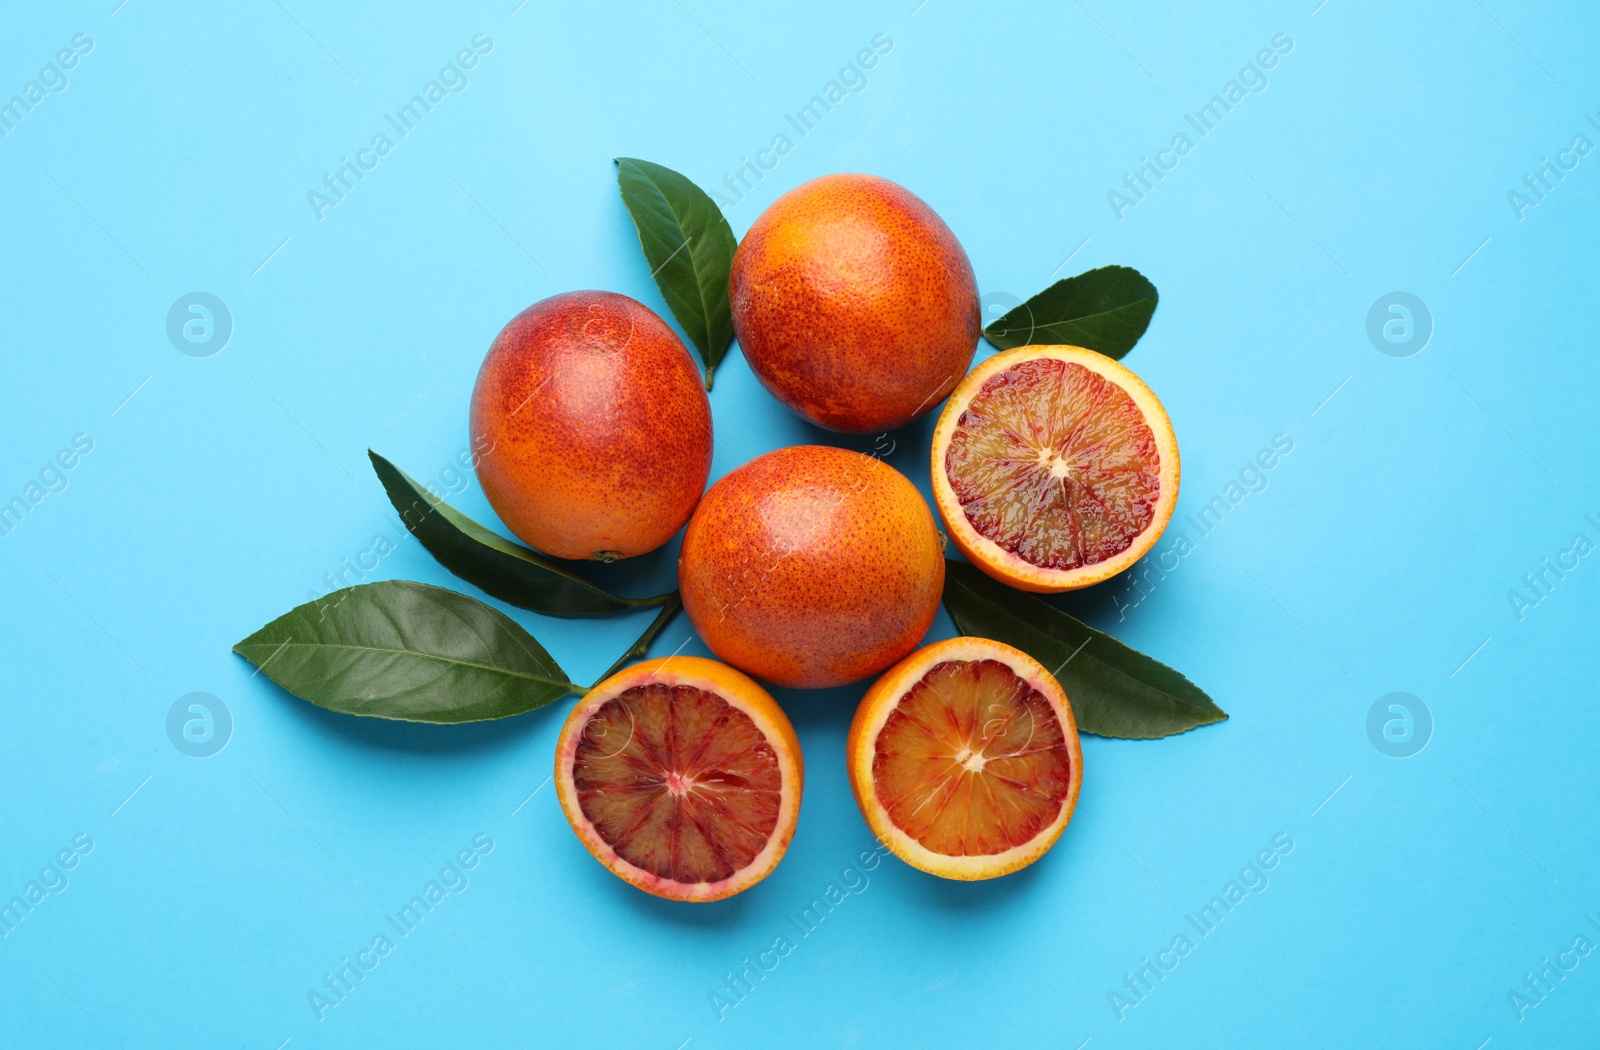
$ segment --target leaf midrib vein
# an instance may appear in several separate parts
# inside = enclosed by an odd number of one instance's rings
[[[406,656],[481,670],[556,686],[570,687],[573,683],[563,680],[548,678],[473,661],[463,660],[416,651],[373,646],[352,645],[341,643],[307,642],[290,642],[277,646],[275,651],[295,648],[338,649]],[[270,643],[253,643],[264,647]]]
[[[689,263],[696,295],[700,303],[701,316],[698,320],[704,331],[708,355],[715,352],[711,347],[712,342],[711,323],[712,305],[707,299],[706,288],[700,278],[699,268],[695,263],[694,255],[695,249],[693,245],[688,243],[688,236],[685,231],[684,216],[680,214],[670,197],[656,180],[653,173],[645,171],[645,177],[660,196],[679,231],[684,237],[684,246],[688,248]]]

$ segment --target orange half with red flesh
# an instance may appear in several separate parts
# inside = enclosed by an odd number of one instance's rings
[[[774,869],[794,836],[803,784],[802,756],[792,726],[771,696],[755,681],[729,666],[699,657],[675,656],[638,663],[617,673],[591,690],[570,714],[559,736],[554,779],[563,811],[586,849],[614,874],[643,891],[668,899],[695,902],[718,901],[751,887]]]
[[[1180,474],[1177,444],[1168,415],[1150,388],[1118,361],[1075,346],[1024,346],[995,355],[971,371],[951,395],[936,425],[932,445],[932,480],[936,506],[953,542],[969,560],[989,575],[1019,589],[1050,594],[1098,583],[1130,566],[1151,549],[1170,520],[1176,504]]]
[[[924,871],[950,879],[979,880],[1011,873],[1039,859],[1061,835],[1074,813],[1082,781],[1082,751],[1071,706],[1062,688],[1044,667],[1022,651],[988,638],[957,637],[922,648],[891,669],[870,688],[858,708],[847,740],[847,766],[853,792],[870,829],[893,854]]]

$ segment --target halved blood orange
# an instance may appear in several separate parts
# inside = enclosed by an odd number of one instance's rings
[[[871,830],[886,847],[911,866],[948,879],[988,879],[1016,871],[1042,856],[1062,834],[1075,809],[1082,778],[1082,751],[1068,697],[1048,670],[1024,652],[988,638],[958,637],[923,647],[892,668],[868,690],[856,712],[847,740],[847,766],[853,792]]]
[[[731,667],[700,657],[674,656],[631,665],[593,688],[570,714],[559,736],[554,777],[563,810],[582,843],[605,867],[630,884],[662,898],[696,902],[718,901],[749,888],[773,871],[791,841],[797,820],[803,784],[802,756],[793,728],[773,698],[758,683]]]
[[[932,479],[936,505],[954,543],[974,564],[993,577],[1021,590],[1052,593],[1089,586],[1124,570],[1150,550],[1170,520],[1177,499],[1180,473],[1177,444],[1167,413],[1151,390],[1121,363],[1079,346],[1023,346],[992,356],[970,372],[946,401],[932,440]]]

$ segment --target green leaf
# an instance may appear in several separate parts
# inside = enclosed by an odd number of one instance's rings
[[[569,617],[605,614],[636,607],[662,605],[673,592],[640,599],[625,598],[610,594],[552,560],[491,531],[443,502],[381,455],[368,450],[375,470],[404,525],[441,564],[458,576],[503,601],[547,615]]]
[[[573,684],[541,645],[510,618],[483,603],[450,590],[409,581],[385,581],[343,589],[289,611],[234,646],[234,650],[286,690],[321,707],[346,714],[440,724],[488,720],[526,713],[583,688]]]
[[[984,329],[984,337],[1000,351],[1031,344],[1064,344],[1082,346],[1118,360],[1123,357],[1146,331],[1159,300],[1155,286],[1134,268],[1107,265],[1057,282],[1010,311]]]
[[[654,278],[673,315],[698,350],[705,366],[706,388],[711,389],[713,372],[725,354],[734,334],[728,298],[729,275],[737,241],[715,202],[690,180],[675,171],[653,163],[631,158],[617,158],[619,190],[637,230],[642,248]]]
[[[1177,671],[1133,649],[1035,597],[998,583],[967,562],[948,560],[943,602],[961,633],[990,638],[1020,648],[1051,670],[1069,696],[1080,731],[1103,736],[1136,739],[1164,737],[1228,718],[1210,697]]]

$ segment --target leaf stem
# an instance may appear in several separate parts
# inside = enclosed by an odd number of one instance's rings
[[[665,596],[665,603],[661,610],[646,629],[634,642],[596,681],[597,685],[609,678],[629,662],[645,654],[652,643],[682,608],[681,595],[677,590]],[[581,694],[589,690],[575,687],[573,691]]]
[[[632,607],[639,608],[663,605],[679,593],[675,590],[645,598],[622,598]]]

